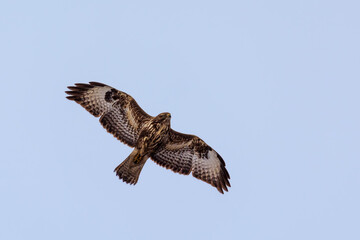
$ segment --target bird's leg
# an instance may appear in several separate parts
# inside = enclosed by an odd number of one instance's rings
[[[134,157],[134,162],[135,164],[139,164],[140,163],[142,159],[145,154],[145,149],[147,148],[148,144],[148,137],[144,137],[142,141],[143,146],[141,147]]]
[[[148,143],[145,141],[144,140],[143,145],[136,154],[133,159],[133,161],[135,164],[139,164],[142,161],[143,157],[144,155],[145,157],[145,148],[147,147]],[[146,140],[148,138],[146,137],[143,139]]]
[[[135,164],[139,164],[142,158],[140,152],[137,152],[135,156],[134,157],[134,162]]]

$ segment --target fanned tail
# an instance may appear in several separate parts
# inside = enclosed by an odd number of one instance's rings
[[[139,151],[138,149],[134,149],[133,151],[120,165],[115,168],[114,172],[116,172],[116,175],[125,182],[131,184],[135,185],[137,182],[142,169],[148,158],[148,156],[140,156]]]

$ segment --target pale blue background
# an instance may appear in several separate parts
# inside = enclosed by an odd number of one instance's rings
[[[360,96],[360,1],[84,1],[4,1],[0,2],[0,76],[1,84],[0,239],[300,239],[360,239],[360,115],[359,110]],[[147,163],[136,186],[129,186],[118,180],[112,171],[132,151],[103,130],[97,120],[78,105],[65,99],[66,86],[89,81],[103,82],[131,94],[146,111],[153,115],[166,111],[172,112],[172,127],[179,131],[198,135],[219,152],[227,163],[232,185],[228,193],[221,195],[212,187],[192,177],[175,174],[158,166],[151,161]]]

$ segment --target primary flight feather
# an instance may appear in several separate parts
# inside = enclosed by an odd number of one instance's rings
[[[88,84],[76,83],[75,86],[69,86],[70,91],[66,91],[68,99],[77,102],[89,112],[96,117],[100,117],[100,123],[106,130],[119,140],[129,146],[134,148],[133,152],[114,170],[117,176],[125,182],[131,184],[136,184],[142,169],[148,158],[150,158],[159,165],[178,173],[188,175],[191,171],[193,176],[208,183],[217,188],[219,192],[228,191],[230,177],[228,172],[225,167],[225,163],[221,156],[201,139],[197,136],[180,133],[173,130],[170,126],[170,121],[171,117],[170,113],[161,113],[155,117],[148,115],[136,102],[130,95],[104,84],[96,82],[91,82]]]

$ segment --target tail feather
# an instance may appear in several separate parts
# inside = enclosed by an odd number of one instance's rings
[[[137,149],[134,149],[134,150],[120,165],[115,168],[114,172],[116,172],[116,175],[125,182],[134,186],[137,182],[142,169],[148,158],[148,156],[140,156]]]

